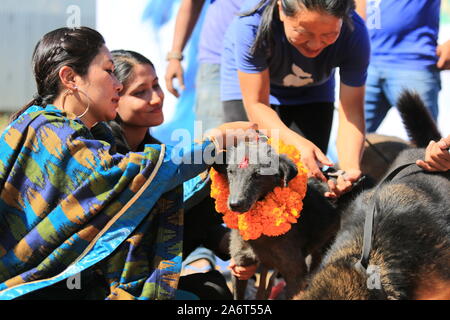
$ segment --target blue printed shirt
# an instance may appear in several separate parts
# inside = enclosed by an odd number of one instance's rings
[[[354,11],[352,15],[354,30],[344,23],[340,35],[335,43],[327,47],[315,58],[304,57],[286,38],[282,23],[278,21],[273,22],[274,39],[275,43],[271,58],[267,57],[266,50],[261,50],[255,54],[251,54],[251,48],[255,40],[257,32],[265,6],[250,16],[239,16],[234,19],[225,36],[221,72],[221,101],[242,100],[242,95],[240,89],[237,71],[248,73],[258,73],[268,69],[270,74],[270,103],[277,105],[295,105],[319,102],[334,102],[334,70],[339,67],[341,80],[345,85],[357,87],[363,86],[367,77],[367,68],[369,63],[370,49],[369,36],[364,22]],[[240,12],[248,11],[255,7],[259,0],[246,0]]]

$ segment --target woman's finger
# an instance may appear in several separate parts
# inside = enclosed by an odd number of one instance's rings
[[[325,156],[321,150],[317,148],[315,151],[315,156],[316,154],[317,159],[323,166],[327,166],[331,167],[334,166],[334,163]]]
[[[329,179],[327,182],[327,183],[329,190],[329,191],[324,193],[324,196],[328,198],[336,198],[337,196],[336,191],[336,184],[334,180],[335,179]]]
[[[426,162],[422,160],[417,160],[416,163],[418,166],[427,171],[431,171],[432,172],[437,171],[437,170],[433,168]]]
[[[319,167],[316,160],[314,159],[309,159],[305,164],[308,170],[308,175],[317,179],[324,182],[328,182],[326,178]]]

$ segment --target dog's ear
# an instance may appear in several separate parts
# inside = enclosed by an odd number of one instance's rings
[[[215,156],[215,160],[213,165],[212,167],[218,172],[222,174],[226,174],[227,170],[227,154],[226,150],[222,150]]]
[[[283,187],[287,186],[289,181],[293,179],[293,178],[297,176],[298,172],[297,165],[296,167],[295,163],[286,156],[282,154],[280,155],[279,156],[279,165],[280,175],[283,183]]]

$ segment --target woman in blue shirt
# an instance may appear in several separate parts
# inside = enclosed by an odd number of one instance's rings
[[[340,84],[339,125],[337,141],[339,164],[346,174],[340,177],[337,184],[329,180],[330,191],[325,196],[335,197],[349,190],[354,182],[361,176],[360,163],[364,139],[364,116],[363,111],[364,89],[370,52],[370,46],[367,31],[363,21],[354,11],[354,1],[348,0],[339,1],[331,0],[310,1],[304,0],[247,0],[241,9],[242,14],[234,19],[225,36],[221,75],[221,93],[226,121],[249,118],[263,128],[269,130],[268,134],[273,135],[276,130],[282,140],[297,147],[301,152],[303,161],[311,175],[326,181],[320,169],[324,165],[333,165],[325,155],[331,130],[334,105],[334,69],[340,68]]]

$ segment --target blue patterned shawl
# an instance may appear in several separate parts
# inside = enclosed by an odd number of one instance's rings
[[[176,165],[170,158],[172,148],[161,145],[147,145],[143,153],[134,153],[109,155],[109,143],[94,139],[88,129],[72,115],[49,105],[45,108],[33,106],[3,131],[0,144],[0,299],[13,299],[93,269],[101,273],[109,285],[109,292],[97,298],[118,299],[173,299],[177,287],[181,265],[183,215],[182,210],[183,194],[180,188],[167,192],[183,181],[193,177],[206,169],[205,165]],[[203,151],[212,145],[209,141],[201,145],[195,145],[190,152]]]

